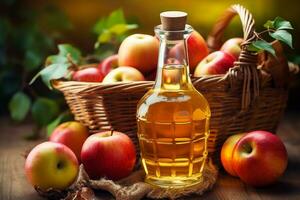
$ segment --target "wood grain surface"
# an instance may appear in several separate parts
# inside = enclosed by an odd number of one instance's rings
[[[288,151],[289,157],[289,162],[287,170],[283,177],[274,185],[263,188],[254,188],[246,185],[236,178],[231,177],[221,170],[218,181],[213,190],[208,192],[202,196],[201,199],[210,200],[278,200],[284,199],[289,200],[296,200],[300,199],[300,116],[296,113],[290,113],[285,116],[280,125],[277,132],[284,142]],[[29,123],[19,125],[12,122],[7,118],[0,118],[0,200],[37,200],[41,199],[30,185],[27,183],[24,172],[24,153],[42,140],[36,141],[28,141],[22,138],[27,134],[31,132],[32,125]],[[106,200],[113,199],[109,193],[97,192],[98,199]],[[189,199],[193,200],[200,199],[199,196],[193,196],[185,199]]]

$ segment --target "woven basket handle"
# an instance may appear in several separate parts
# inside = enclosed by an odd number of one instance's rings
[[[235,4],[228,8],[219,19],[215,24],[207,39],[207,43],[209,48],[214,51],[220,49],[221,45],[223,44],[222,40],[224,32],[226,28],[227,27],[234,16],[239,15],[242,24],[244,36],[244,41],[246,41],[242,44],[245,45],[255,40],[254,31],[254,24],[255,22],[250,12],[242,6],[238,4]]]
[[[254,27],[254,20],[250,12],[241,5],[236,4],[227,9],[221,17],[214,26],[207,40],[208,45],[211,50],[218,50],[222,44],[222,39],[225,29],[228,25],[234,16],[239,15],[243,27],[244,41],[241,46],[242,48],[238,61],[234,62],[234,67],[230,69],[224,78],[229,80],[232,89],[236,89],[240,88],[241,81],[243,86],[242,93],[241,111],[247,110],[251,104],[256,98],[259,94],[259,80],[257,66],[257,55],[252,53],[247,50],[247,45],[252,42],[256,40],[255,32]]]

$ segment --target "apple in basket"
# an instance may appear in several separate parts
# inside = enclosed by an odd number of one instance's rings
[[[87,82],[100,82],[102,81],[104,76],[103,75],[100,70],[96,67],[91,66],[87,66],[87,67],[78,70],[74,72],[72,76],[72,80],[76,81]]]
[[[229,68],[233,67],[235,59],[233,56],[225,52],[221,51],[217,51],[210,54],[201,61],[196,68],[194,74],[195,77],[199,77],[203,75],[223,74],[225,74],[229,69]]]
[[[233,161],[233,169],[240,178],[241,180],[250,185],[255,186],[263,186],[271,184],[275,182],[284,172],[287,166],[287,152],[285,147],[283,143],[278,136],[266,131],[254,131],[248,133],[241,138],[237,143],[234,148],[232,163]]]
[[[118,180],[127,176],[131,173],[135,164],[136,158],[136,153],[134,144],[131,140],[127,135],[120,132],[114,131],[105,131],[107,132],[102,132],[91,135],[85,142],[82,148],[81,159],[85,169],[89,176],[93,179],[98,179],[102,177],[105,177],[112,180]]]
[[[88,129],[80,123],[75,121],[69,121],[71,122],[66,122],[61,124],[57,127],[54,130],[51,135],[49,139],[49,141],[56,142],[63,144],[70,148],[75,154],[79,162],[80,160],[81,149],[83,144],[88,137],[89,135]]]
[[[98,66],[98,68],[103,75],[105,76],[112,70],[118,67],[118,55],[116,54],[114,55],[112,55],[104,59]]]
[[[189,59],[189,65],[191,72],[193,72],[197,65],[202,59],[208,55],[209,51],[206,43],[204,39],[201,35],[201,34],[194,30],[187,40],[188,53]],[[180,43],[176,45],[170,50],[170,56],[176,58],[181,58],[179,57],[183,55],[183,43]]]
[[[65,145],[53,142],[44,142],[34,147],[28,155],[25,162],[25,170],[26,176],[28,180],[34,187],[38,187],[42,189],[47,189],[51,188],[58,189],[64,189],[71,185],[74,181],[77,176],[79,168],[77,159],[74,153]]]
[[[133,67],[146,74],[147,73],[153,70],[157,67],[158,54],[159,46],[159,42],[154,36],[143,34],[133,34],[124,39],[120,46],[118,53],[119,57],[119,66],[129,66]]]
[[[142,73],[133,67],[121,66],[111,71],[104,77],[103,82],[104,83],[125,82],[138,81],[144,81],[145,79]]]
[[[230,54],[235,57],[236,60],[238,60],[241,50],[241,45],[243,41],[243,39],[241,38],[232,38],[228,40],[222,45],[223,46],[219,49],[222,51]]]

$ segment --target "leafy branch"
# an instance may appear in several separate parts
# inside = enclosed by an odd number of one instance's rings
[[[30,82],[29,84],[31,84],[40,76],[45,84],[51,89],[52,87],[50,81],[54,79],[58,79],[62,78],[67,77],[70,68],[76,68],[77,65],[81,64],[82,60],[82,56],[80,50],[73,46],[69,44],[61,44],[57,46],[59,51],[58,54],[47,57],[46,62],[46,67],[36,74]]]
[[[257,52],[265,51],[264,50],[268,52],[274,56],[276,56],[276,53],[271,43],[267,42],[263,37],[264,34],[268,33],[268,35],[272,38],[281,42],[287,45],[291,48],[293,48],[292,41],[292,36],[290,32],[288,31],[293,30],[293,28],[290,22],[280,17],[276,17],[273,21],[269,20],[264,24],[265,30],[259,33],[255,33],[257,40],[251,43],[248,47],[249,52],[250,51]]]
[[[100,47],[101,44],[108,43],[112,43],[116,45],[117,46],[122,40],[127,32],[131,30],[135,29],[139,26],[136,24],[128,24],[125,19],[122,9],[118,9],[110,14],[108,17],[105,17],[97,21],[94,27],[93,28],[93,32],[98,35],[97,42],[96,40],[95,47],[96,49]]]

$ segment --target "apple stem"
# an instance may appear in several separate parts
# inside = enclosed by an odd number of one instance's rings
[[[114,129],[111,129],[111,137],[113,135]]]

